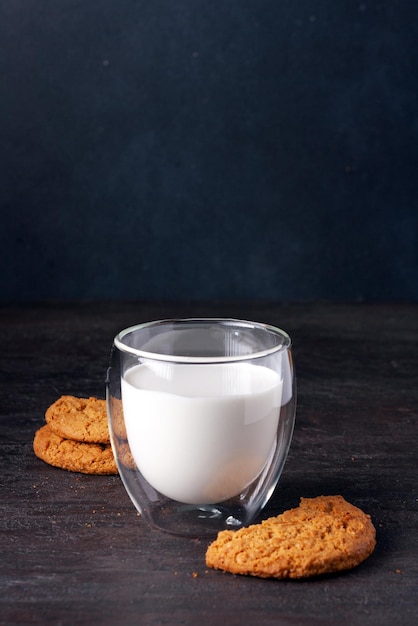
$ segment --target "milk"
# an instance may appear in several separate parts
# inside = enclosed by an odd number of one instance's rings
[[[128,440],[136,464],[145,478],[157,491],[174,500],[188,504],[206,504],[224,501],[243,492],[262,471],[274,450],[282,395],[282,382],[277,372],[265,367],[244,363],[222,364],[179,364],[151,361],[128,370],[122,379],[122,400]]]

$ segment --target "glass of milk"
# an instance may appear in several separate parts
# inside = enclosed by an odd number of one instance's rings
[[[224,529],[237,529],[252,522],[269,500],[283,470],[293,432],[296,402],[295,381],[290,338],[283,330],[265,324],[241,320],[197,318],[153,321],[125,329],[115,336],[106,383],[108,413],[112,446],[122,481],[134,505],[148,523],[172,533],[193,536],[210,535]]]

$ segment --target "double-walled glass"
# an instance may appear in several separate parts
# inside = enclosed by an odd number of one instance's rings
[[[121,478],[132,501],[145,520],[161,529],[182,535],[203,536],[225,529],[237,529],[252,522],[272,495],[285,463],[293,432],[296,402],[295,381],[290,338],[283,330],[264,324],[232,319],[179,319],[154,321],[123,330],[115,337],[106,384],[111,442]]]

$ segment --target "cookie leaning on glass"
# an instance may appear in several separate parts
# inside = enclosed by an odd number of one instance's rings
[[[321,496],[314,498],[302,498],[299,507],[286,511],[278,516],[236,531],[221,531],[216,539],[208,548],[206,555],[206,565],[235,574],[251,575],[264,578],[297,579],[332,573],[352,568],[358,565],[372,553],[376,544],[376,533],[371,517],[339,496]]]
[[[46,424],[36,432],[33,443],[33,448],[37,457],[50,465],[71,471],[89,474],[118,474],[116,464],[110,444],[110,440],[107,421],[106,401],[95,398],[77,398],[73,396],[62,396],[47,409],[45,416]]]

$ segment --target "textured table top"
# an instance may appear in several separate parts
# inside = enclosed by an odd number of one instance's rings
[[[415,624],[418,614],[418,311],[417,305],[242,304],[53,303],[27,306],[3,305],[0,309],[0,343],[1,513],[0,624],[240,624],[244,623],[297,625],[366,624]],[[105,477],[76,474],[48,466],[33,455],[32,442],[34,433],[44,422],[45,409],[61,394],[104,396],[104,380],[113,336],[123,328],[142,321],[177,316],[231,316],[272,323],[286,329],[292,337],[298,384],[298,405],[295,432],[288,460],[276,491],[261,517],[268,517],[298,504],[299,498],[338,493],[370,514],[377,529],[377,548],[370,558],[357,568],[346,573],[304,581],[278,581],[234,576],[205,568],[206,541],[172,536],[147,527],[132,505],[118,476]]]

